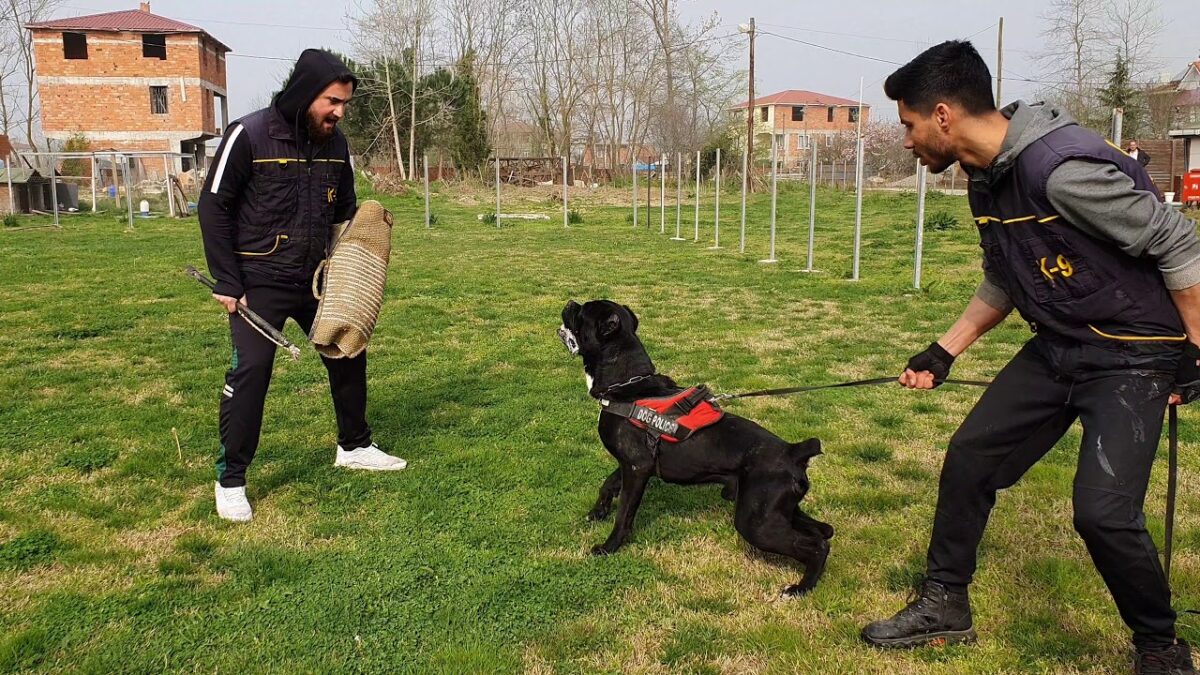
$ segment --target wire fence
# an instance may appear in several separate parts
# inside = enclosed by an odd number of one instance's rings
[[[52,226],[60,227],[74,215],[84,213],[108,213],[122,217],[129,229],[140,219],[187,216],[195,211],[200,187],[203,183],[205,170],[197,166],[193,155],[150,151],[112,152],[28,152],[3,158],[4,168],[0,170],[0,213],[4,214],[9,225],[19,226],[21,216],[53,216]]]

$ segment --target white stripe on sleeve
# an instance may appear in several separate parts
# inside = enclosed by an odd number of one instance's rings
[[[210,190],[214,194],[219,192],[220,185],[229,155],[235,142],[243,129],[243,125],[237,125],[230,136],[224,147],[224,152],[221,156],[218,162],[216,172],[213,178]]]

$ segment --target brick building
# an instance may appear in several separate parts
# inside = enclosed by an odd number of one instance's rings
[[[800,162],[813,142],[826,147],[834,146],[837,135],[856,132],[861,114],[864,128],[869,121],[870,106],[863,104],[861,112],[857,101],[804,90],[787,90],[755,98],[755,133],[756,153],[770,151],[771,134],[775,135],[777,156],[782,164],[789,165]],[[745,129],[747,101],[732,108],[734,129]]]
[[[138,9],[28,23],[33,38],[43,135],[61,143],[80,133],[88,139],[92,150],[157,150],[186,154],[203,161],[205,141],[220,135],[228,120],[225,54],[232,50],[200,28],[150,13],[149,2],[143,2]],[[188,170],[192,162],[185,159],[181,168]]]

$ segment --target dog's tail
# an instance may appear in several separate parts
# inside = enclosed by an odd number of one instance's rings
[[[819,439],[811,438],[800,442],[789,444],[789,456],[798,464],[807,464],[812,457],[822,454],[821,443]]]

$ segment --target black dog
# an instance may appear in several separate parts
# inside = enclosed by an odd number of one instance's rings
[[[656,474],[664,481],[680,484],[722,483],[722,497],[736,502],[734,525],[749,544],[767,552],[784,555],[806,565],[801,583],[785,588],[784,596],[800,596],[813,588],[823,573],[834,528],[807,515],[797,506],[810,487],[806,472],[809,460],[820,453],[820,441],[813,438],[791,445],[749,420],[731,414],[677,442],[661,439],[654,433],[675,428],[640,409],[641,427],[619,414],[606,414],[638,400],[676,395],[684,390],[671,379],[658,373],[636,334],[638,319],[629,308],[604,299],[580,305],[571,300],[563,310],[559,336],[571,352],[582,356],[590,395],[608,405],[599,417],[598,430],[603,444],[620,465],[604,482],[588,520],[603,520],[609,515],[614,498],[621,497],[614,528],[606,542],[591,549],[594,555],[612,554],[626,541],[649,478]]]

